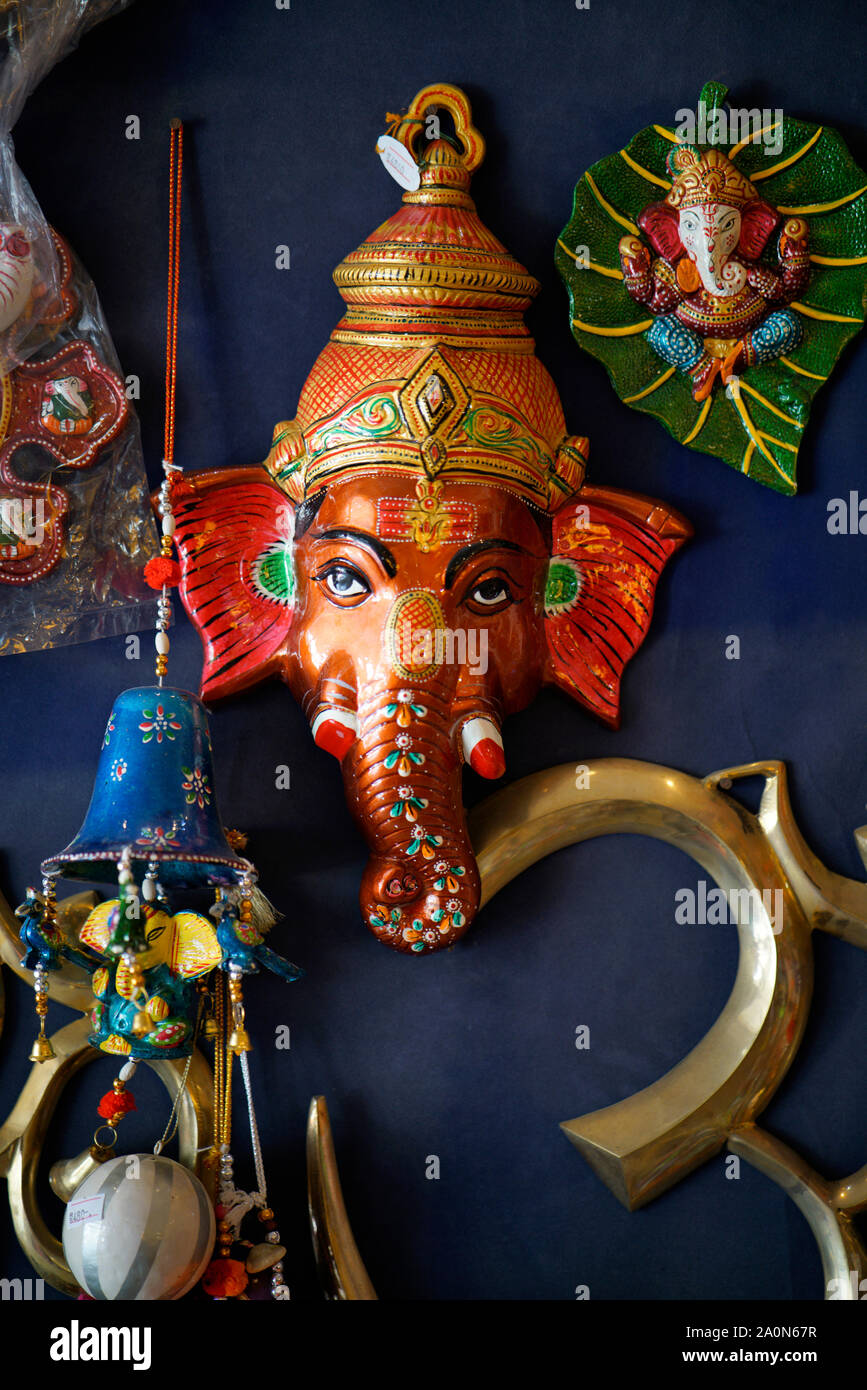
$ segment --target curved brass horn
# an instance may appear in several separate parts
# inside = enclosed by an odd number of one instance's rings
[[[482,904],[526,868],[560,847],[609,833],[637,833],[665,840],[694,858],[724,890],[749,890],[781,892],[782,923],[772,925],[766,908],[739,922],[740,960],[734,988],[724,1010],[703,1040],[672,1070],[648,1088],[619,1103],[564,1123],[561,1127],[619,1199],[634,1209],[660,1194],[724,1146],[753,1163],[786,1190],[805,1213],[822,1252],[828,1298],[857,1298],[867,1257],[850,1218],[867,1206],[867,1167],[835,1183],[820,1178],[797,1154],[754,1123],[785,1075],[803,1035],[812,987],[811,929],[821,929],[867,950],[867,885],[829,871],[809,849],[796,824],[789,799],[785,764],[773,760],[718,771],[701,781],[673,769],[630,760],[612,759],[555,768],[521,780],[483,802],[469,817],[482,883]],[[758,775],[766,779],[757,817],[724,792],[736,779]],[[862,859],[867,865],[867,826],[854,833]]]
[[[791,1064],[803,1033],[811,996],[812,966],[809,923],[761,826],[746,810],[716,786],[670,768],[630,760],[612,759],[588,763],[586,776],[577,776],[572,764],[530,776],[488,799],[474,813],[471,829],[483,883],[483,903],[522,870],[562,846],[605,834],[636,833],[664,840],[694,858],[726,893],[747,891],[756,907],[739,922],[740,962],[732,994],[716,1023],[683,1061],[653,1085],[612,1106],[563,1123],[563,1130],[619,1199],[631,1210],[654,1198],[722,1148],[731,1129],[754,1118],[765,1107]],[[783,908],[783,923],[772,923],[762,891],[778,892]]]
[[[321,1285],[327,1299],[339,1301],[374,1301],[377,1297],[355,1242],[343,1199],[326,1100],[320,1095],[311,1100],[308,1116],[307,1137],[308,1210],[315,1256]]]
[[[725,770],[701,781],[669,767],[617,758],[592,761],[577,771],[572,763],[526,777],[483,802],[471,816],[471,832],[482,878],[482,904],[524,869],[561,847],[601,835],[628,833],[650,835],[688,853],[726,891],[752,890],[763,903],[763,891],[779,891],[783,918],[776,928],[762,905],[737,927],[742,949],[734,989],[716,1023],[685,1059],[653,1085],[617,1104],[564,1123],[563,1129],[611,1190],[629,1208],[641,1207],[719,1150],[730,1132],[754,1119],[767,1105],[792,1062],[806,1023],[813,977],[809,930],[815,926],[867,948],[867,886],[826,870],[804,842],[793,817],[782,763],[768,762]],[[720,788],[757,773],[767,779],[758,817]]]
[[[817,1173],[794,1150],[753,1123],[736,1130],[727,1141],[730,1152],[743,1158],[769,1177],[791,1197],[807,1219],[820,1251],[825,1279],[825,1296],[828,1301],[858,1301],[867,1295],[867,1252],[854,1227],[851,1217],[867,1208],[867,1167],[838,1182],[828,1182]]]

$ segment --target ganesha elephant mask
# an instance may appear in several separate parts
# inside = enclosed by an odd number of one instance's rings
[[[500,728],[506,716],[525,707],[543,683],[557,684],[610,725],[618,722],[621,671],[647,634],[659,572],[691,530],[684,518],[645,496],[584,485],[587,439],[567,435],[556,386],[535,355],[522,315],[539,286],[482,225],[466,189],[477,152],[464,95],[443,86],[434,92],[463,118],[468,156],[443,139],[426,146],[419,190],[405,194],[403,207],[334,273],[348,310],[309,375],[295,420],[278,426],[265,466],[201,473],[175,481],[172,491],[185,606],[204,639],[203,697],[232,694],[271,674],[283,678],[304,710],[317,743],[342,762],[348,802],[370,846],[360,897],[363,917],[377,937],[399,951],[423,954],[449,946],[467,930],[479,906],[480,883],[462,809],[462,763],[493,779],[506,770]]]

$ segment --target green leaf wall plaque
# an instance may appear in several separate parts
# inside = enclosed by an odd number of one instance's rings
[[[814,395],[829,376],[844,347],[863,324],[867,305],[867,175],[856,165],[838,132],[771,111],[763,127],[757,113],[725,107],[726,87],[706,84],[695,113],[678,112],[678,126],[651,125],[584,174],[575,188],[572,217],[556,243],[556,263],[569,292],[572,329],[579,345],[603,362],[622,401],[659,418],[674,437],[692,449],[714,455],[759,482],[786,494],[795,494],[798,453]]]

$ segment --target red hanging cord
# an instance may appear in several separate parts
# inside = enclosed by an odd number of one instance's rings
[[[175,407],[180,259],[181,197],[183,158],[183,126],[180,120],[173,120],[170,132],[169,219],[168,289],[167,302],[165,422],[164,462],[173,464],[174,452]]]
[[[167,588],[180,581],[180,567],[172,555],[173,524],[168,530],[165,518],[171,514],[170,492],[172,475],[177,471],[174,461],[180,250],[183,155],[183,125],[179,119],[173,119],[170,129],[168,275],[166,326],[165,415],[163,463],[165,479],[161,493],[161,511],[163,515],[163,533],[160,554],[147,562],[144,571],[145,580],[153,589],[162,590],[163,610],[167,609]],[[157,674],[161,681],[165,670],[169,639],[158,636]],[[163,611],[158,625],[163,634],[168,623],[168,612]]]

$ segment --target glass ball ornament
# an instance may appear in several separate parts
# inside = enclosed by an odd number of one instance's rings
[[[63,1223],[63,1250],[72,1273],[84,1291],[97,1301],[175,1300],[184,1296],[200,1279],[211,1257],[216,1235],[215,1214],[206,1190],[192,1172],[174,1160],[161,1156],[140,1154],[120,1156],[104,1163],[82,1182],[68,1202]]]

